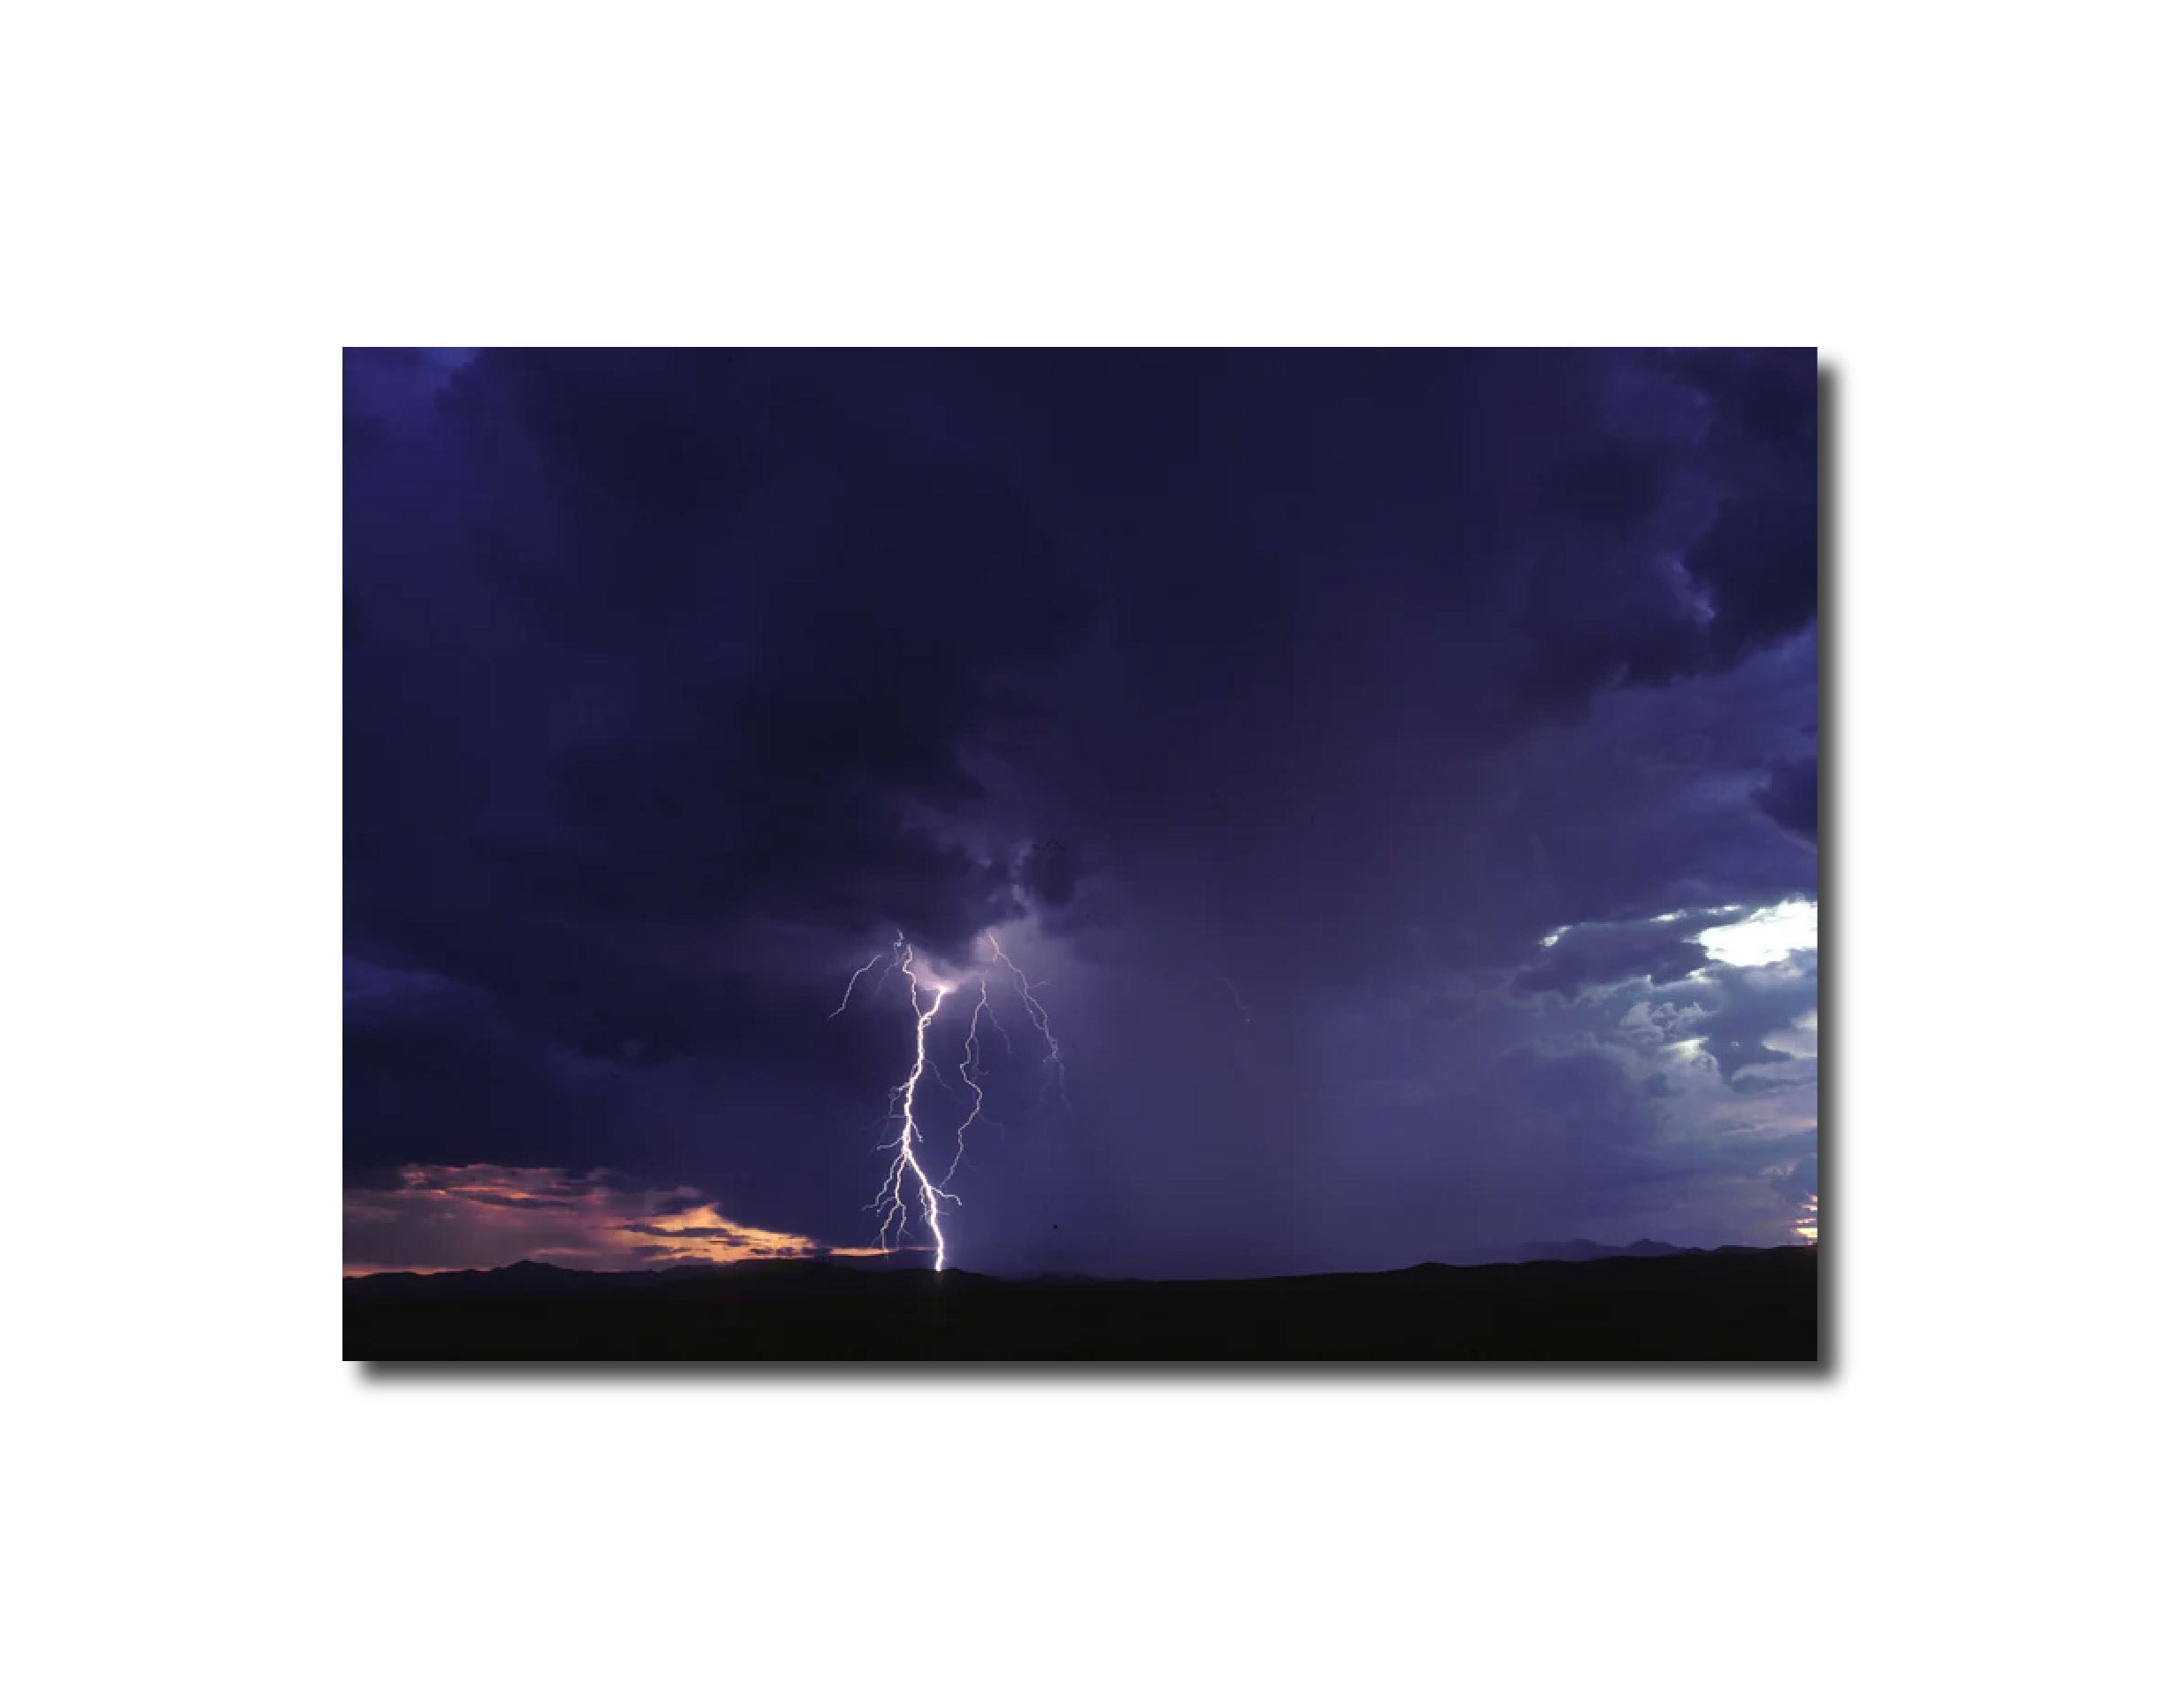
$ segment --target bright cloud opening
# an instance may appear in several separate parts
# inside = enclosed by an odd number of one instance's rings
[[[1741,966],[1758,966],[1774,964],[1798,951],[1814,950],[1818,945],[1817,905],[1813,899],[1794,898],[1759,911],[1737,923],[1705,929],[1695,937],[1713,960]]]

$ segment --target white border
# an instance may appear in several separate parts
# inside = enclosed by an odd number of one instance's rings
[[[2150,1335],[2121,1317],[2148,1243],[2141,993],[2149,590],[2150,366],[2133,259],[2141,57],[2065,18],[2059,38],[1975,15],[1941,36],[1915,8],[1095,6],[586,8],[397,4],[48,13],[19,28],[7,122],[17,144],[4,677],[13,793],[11,1031],[19,1558],[33,1572],[14,1668],[34,1701],[571,1703],[652,1692],[928,1702],[1799,1700],[1839,1689],[1965,1701],[2102,1700],[2126,1677],[2135,1474],[2125,1383]],[[1826,1242],[1841,1281],[1835,1373],[1818,1379],[720,1380],[443,1385],[372,1381],[335,1361],[338,344],[496,342],[1819,342],[1837,372],[1841,535],[1835,622]]]

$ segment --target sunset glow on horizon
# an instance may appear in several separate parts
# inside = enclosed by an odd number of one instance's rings
[[[529,1260],[584,1269],[658,1267],[688,1262],[726,1264],[757,1258],[885,1256],[878,1248],[831,1248],[812,1236],[764,1228],[734,1220],[691,1189],[632,1189],[604,1169],[577,1176],[559,1168],[475,1166],[412,1165],[401,1169],[394,1189],[348,1189],[344,1207],[348,1276],[387,1272],[437,1273]]]

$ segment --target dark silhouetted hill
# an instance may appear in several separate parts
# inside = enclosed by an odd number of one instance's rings
[[[1546,1261],[1579,1262],[1620,1257],[1668,1257],[1704,1249],[1697,1247],[1684,1247],[1642,1238],[1626,1245],[1605,1244],[1580,1238],[1565,1241],[1534,1243],[1458,1252],[1449,1259],[1458,1266],[1466,1266]],[[1729,1247],[1721,1249],[1733,1250],[1756,1248]]]
[[[349,1359],[808,1360],[1542,1360],[1556,1359],[1813,1360],[1817,1356],[1816,1251],[1810,1247],[1678,1251],[1642,1241],[1610,1255],[1569,1242],[1564,1256],[1472,1266],[1428,1264],[1401,1271],[1222,1281],[1003,1280],[959,1271],[876,1270],[808,1259],[759,1260],[631,1272],[577,1272],[538,1263],[434,1275],[382,1273],[345,1281],[345,1355]]]

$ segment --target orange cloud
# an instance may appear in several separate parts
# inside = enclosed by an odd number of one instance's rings
[[[696,1260],[725,1263],[758,1258],[815,1256],[827,1250],[814,1238],[736,1223],[690,1189],[656,1189],[625,1187],[603,1169],[576,1176],[558,1168],[413,1165],[402,1168],[396,1189],[346,1191],[344,1273],[497,1267],[523,1258],[584,1269],[620,1269]],[[837,1255],[866,1255],[859,1249],[847,1249]]]

